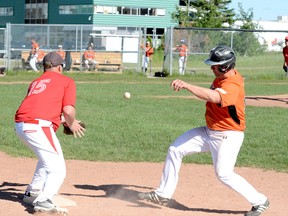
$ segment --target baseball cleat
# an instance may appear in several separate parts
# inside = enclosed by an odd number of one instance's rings
[[[268,208],[270,204],[268,200],[268,198],[264,204],[256,205],[257,206],[253,206],[251,210],[244,215],[246,216],[258,216],[262,214],[267,208],[268,210]]]
[[[163,205],[167,205],[169,200],[168,198],[165,198],[158,195],[153,191],[152,192],[146,193],[139,193],[138,195],[139,199],[144,200],[150,201],[157,204]]]
[[[48,200],[41,202],[39,202],[39,201],[34,204],[34,212],[39,213],[37,212],[42,212],[54,214],[62,215],[64,216],[68,214],[68,210],[64,208],[60,208],[60,207],[54,205],[51,200],[48,199]]]
[[[26,191],[23,197],[23,202],[29,205],[33,206],[33,204],[34,200],[38,197],[39,193],[35,193],[31,191],[30,192]]]

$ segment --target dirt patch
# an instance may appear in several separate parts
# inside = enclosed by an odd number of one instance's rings
[[[214,175],[213,166],[207,165],[183,164],[180,173],[180,180],[172,201],[168,207],[160,206],[140,200],[136,197],[139,192],[143,192],[150,191],[158,185],[163,165],[162,163],[125,163],[103,162],[92,162],[71,160],[67,160],[67,177],[60,191],[61,196],[75,201],[78,205],[67,207],[71,216],[89,216],[93,215],[108,216],[145,216],[149,215],[182,216],[210,216],[243,215],[250,207],[249,203],[236,193],[223,185],[218,181]],[[14,158],[0,152],[0,166],[1,170],[0,195],[1,215],[6,216],[24,216],[33,214],[32,208],[25,205],[22,201],[22,196],[27,185],[30,181],[36,165],[36,159],[24,158]],[[288,202],[288,174],[249,168],[236,168],[236,171],[244,177],[250,182],[260,191],[267,195],[271,202],[270,209],[263,214],[267,216],[282,216],[286,215],[286,206]],[[277,184],[275,184],[275,179],[277,179]]]

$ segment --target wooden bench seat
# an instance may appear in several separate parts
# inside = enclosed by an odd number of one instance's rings
[[[99,71],[114,71],[121,72],[122,70],[122,53],[118,52],[95,52],[96,70]],[[72,64],[71,68],[73,69],[77,68],[78,69],[82,67],[84,70],[85,68],[85,67],[83,59],[83,53],[85,52],[71,52]]]

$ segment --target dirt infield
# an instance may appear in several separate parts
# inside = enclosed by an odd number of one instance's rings
[[[161,163],[136,163],[92,162],[71,160],[67,160],[67,177],[59,193],[62,197],[67,198],[76,202],[76,206],[71,206],[67,207],[71,216],[147,216],[151,215],[156,216],[189,216],[211,216],[244,215],[245,211],[250,210],[250,205],[239,195],[226,187],[219,182],[214,175],[213,167],[210,165],[204,165],[186,164],[182,165],[178,186],[171,203],[166,207],[157,205],[139,200],[136,195],[140,192],[150,191],[158,186],[163,164]],[[22,197],[25,190],[26,186],[30,181],[36,165],[36,159],[26,158],[14,158],[5,154],[0,152],[0,167],[1,171],[0,186],[0,196],[1,216],[24,216],[33,214],[33,209],[22,202]],[[236,168],[236,171],[244,177],[250,182],[260,191],[267,195],[271,203],[269,210],[262,214],[264,216],[283,216],[287,215],[286,208],[288,201],[288,173],[280,173],[249,168]],[[247,98],[246,104],[256,106],[276,106],[286,108],[288,107],[287,101],[288,95],[280,95],[276,96],[258,96]]]
[[[71,216],[89,216],[93,215],[110,216],[146,216],[151,215],[180,216],[209,216],[242,215],[251,207],[241,196],[225,187],[215,178],[212,166],[208,165],[204,165],[184,164],[181,169],[178,186],[172,201],[168,207],[160,206],[139,200],[136,195],[140,192],[145,192],[151,190],[158,185],[163,164],[155,163],[128,163],[94,162],[67,160],[67,177],[60,191],[61,196],[75,201],[78,205],[67,207]],[[27,184],[30,182],[36,163],[36,159],[20,158],[14,158],[0,152],[1,181],[4,181],[0,185],[0,203],[2,216],[24,216],[33,214],[33,209],[22,202],[22,196]],[[271,205],[269,209],[263,216],[286,216],[286,206],[288,202],[288,173],[279,173],[272,171],[264,171],[259,169],[243,168],[236,168],[236,171],[243,176],[249,181],[260,191],[266,194],[271,201]]]

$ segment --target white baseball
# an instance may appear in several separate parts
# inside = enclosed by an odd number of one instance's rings
[[[132,95],[128,92],[125,92],[124,94],[124,98],[129,99],[131,96]]]

